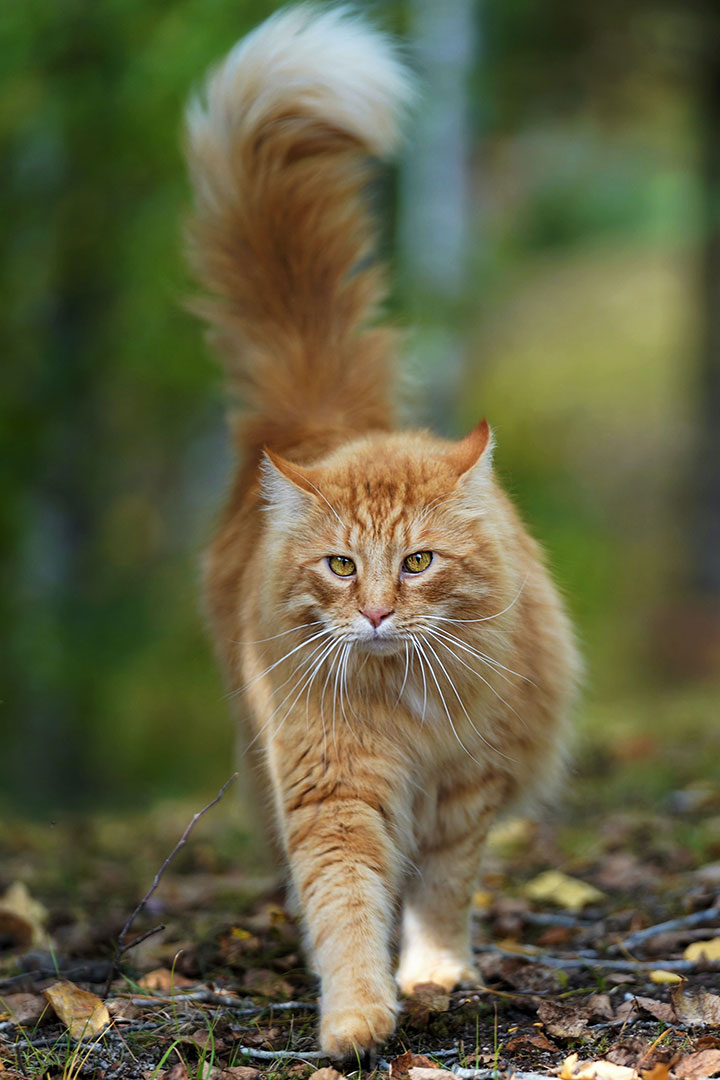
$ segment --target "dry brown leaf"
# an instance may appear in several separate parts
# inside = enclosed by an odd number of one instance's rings
[[[543,1032],[539,1031],[522,1034],[512,1039],[508,1042],[504,1044],[504,1051],[508,1053],[530,1052],[534,1052],[538,1050],[544,1051],[557,1052],[558,1048],[554,1043],[549,1040]]]
[[[409,1080],[457,1080],[456,1076],[451,1072],[436,1066],[428,1067],[412,1066],[408,1071],[408,1076]]]
[[[110,1024],[110,1017],[106,1007],[99,997],[80,988],[68,981],[60,981],[45,989],[43,993],[59,1018],[68,1029],[71,1036],[76,1039],[88,1039],[96,1036]]]
[[[322,1068],[312,1073],[309,1080],[344,1080],[344,1076],[334,1068],[330,1067]]]
[[[579,1061],[577,1053],[573,1053],[564,1061],[561,1072],[557,1074],[561,1080],[639,1080],[639,1076],[635,1069],[620,1065],[616,1065],[609,1061],[602,1059],[594,1061]]]
[[[249,1066],[232,1066],[224,1069],[223,1076],[224,1080],[256,1080],[260,1074],[260,1070]],[[319,1070],[318,1071],[323,1072],[326,1070]]]
[[[409,1075],[411,1068],[428,1069],[435,1069],[436,1065],[427,1056],[415,1054],[411,1051],[408,1051],[391,1060],[389,1064],[389,1070],[390,1080],[405,1080]]]
[[[589,1021],[588,1013],[583,1005],[562,1005],[549,1001],[541,1001],[538,1006],[537,1015],[551,1035],[558,1038],[579,1038],[585,1034]]]
[[[686,960],[693,962],[703,960],[720,960],[720,937],[716,937],[708,940],[694,942],[688,945],[685,949],[683,955]]]
[[[687,1025],[703,1025],[716,1026],[720,1025],[720,996],[708,992],[703,989],[690,991],[686,983],[679,986],[671,988],[671,999],[679,1021]]]
[[[39,994],[17,993],[0,996],[0,1005],[1,1015],[19,1025],[32,1024],[38,1022],[48,1008],[48,1002]]]
[[[162,1073],[159,1080],[189,1080],[188,1070],[184,1062],[180,1061],[175,1064],[168,1070]]]
[[[176,971],[165,968],[158,968],[147,973],[138,980],[138,985],[144,989],[166,993],[171,993],[177,989],[195,985],[192,981]]]
[[[45,907],[31,896],[23,882],[13,882],[0,898],[0,932],[3,936],[8,937],[17,945],[45,946],[51,941],[45,930],[48,913]]]
[[[107,1002],[107,1007],[109,1014],[113,1019],[123,1021],[131,1021],[136,1019],[142,1015],[143,1011],[140,1007],[125,999],[121,998],[113,998]]]
[[[651,1015],[655,1018],[669,1025],[676,1023],[677,1017],[672,1005],[642,996],[637,996],[633,999],[637,1004],[641,1010]]]
[[[706,1049],[683,1057],[673,1065],[673,1071],[680,1080],[695,1080],[702,1077],[712,1077],[720,1074],[720,1049]]]
[[[523,891],[530,899],[555,905],[571,912],[579,911],[589,904],[598,902],[606,898],[602,892],[590,884],[555,870],[549,870],[542,873],[528,883]]]

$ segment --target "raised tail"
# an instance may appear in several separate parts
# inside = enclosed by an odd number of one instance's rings
[[[283,454],[322,438],[322,432],[384,429],[392,424],[393,333],[369,325],[384,294],[383,273],[370,259],[376,233],[364,197],[373,158],[387,157],[395,147],[398,115],[411,96],[411,82],[389,39],[346,8],[325,9],[304,5],[280,11],[239,42],[209,78],[203,97],[192,100],[187,115],[187,151],[196,204],[189,228],[190,262],[209,295],[195,306],[211,326],[211,339],[226,364],[231,385],[238,388],[246,414],[240,438],[250,452],[268,444]]]

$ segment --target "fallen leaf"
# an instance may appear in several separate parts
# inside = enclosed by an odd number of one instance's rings
[[[677,1018],[672,1005],[642,996],[637,996],[633,999],[637,1004],[641,1010],[651,1015],[655,1018],[669,1025],[671,1025],[676,1022]]]
[[[634,1068],[644,1063],[649,1064],[649,1055],[652,1049],[646,1039],[638,1036],[627,1036],[611,1046],[605,1054],[605,1059],[614,1064]]]
[[[562,1005],[549,1001],[541,1001],[537,1009],[537,1014],[547,1030],[552,1036],[560,1038],[578,1038],[584,1035],[588,1026],[589,1018],[585,1009],[580,1005]]]
[[[635,1069],[620,1065],[616,1065],[609,1061],[602,1059],[594,1061],[579,1061],[577,1053],[573,1053],[564,1061],[561,1072],[557,1074],[561,1080],[639,1080],[639,1076]]]
[[[142,1015],[143,1010],[139,1007],[126,999],[118,998],[113,998],[107,1002],[107,1007],[109,1014],[113,1019],[123,1021],[131,1021],[136,1019]]]
[[[175,989],[186,987],[194,985],[193,981],[173,970],[165,968],[158,968],[147,973],[138,980],[138,985],[144,989],[169,993],[173,993]]]
[[[720,1025],[720,996],[708,992],[703,989],[692,991],[688,989],[687,984],[683,982],[681,986],[672,987],[670,992],[673,1005],[679,1021],[687,1025],[703,1025],[716,1026]]]
[[[256,1080],[260,1074],[260,1070],[249,1066],[233,1066],[225,1069],[222,1075],[227,1080]],[[327,1070],[318,1070],[318,1072],[324,1072]]]
[[[159,1080],[189,1080],[188,1071],[184,1062],[180,1061],[172,1066],[170,1069],[162,1073]]]
[[[45,989],[43,993],[59,1018],[67,1027],[72,1038],[79,1039],[86,1039],[94,1037],[110,1024],[109,1011],[99,997],[80,988],[68,981],[61,981]]]
[[[669,1064],[662,1062],[658,1062],[650,1069],[641,1071],[642,1080],[669,1080]]]
[[[326,1067],[315,1071],[310,1076],[309,1080],[344,1080],[343,1075],[335,1069],[331,1067]]]
[[[534,1052],[538,1050],[543,1051],[557,1052],[557,1046],[546,1037],[544,1033],[540,1031],[530,1033],[526,1033],[518,1036],[504,1044],[503,1048],[506,1053]]]
[[[427,1056],[414,1054],[412,1051],[408,1051],[391,1060],[389,1064],[389,1070],[390,1080],[406,1080],[409,1076],[410,1070],[414,1068],[421,1069],[437,1069],[436,1065]]]
[[[426,1026],[431,1016],[448,1011],[450,1004],[450,996],[442,986],[432,983],[420,983],[415,986],[412,992],[404,1002],[403,1010],[411,1025],[417,1027]]]
[[[714,1049],[706,1049],[683,1057],[673,1065],[673,1071],[680,1080],[692,1080],[703,1077],[712,1077],[720,1074],[720,1050]]]
[[[674,972],[668,971],[661,969],[650,971],[649,976],[650,981],[657,985],[674,985],[682,983],[684,981],[683,977]]]
[[[47,1001],[40,995],[24,993],[17,993],[0,996],[0,1007],[5,1011],[1,1014],[8,1019],[19,1025],[34,1024],[39,1021],[47,1009],[48,1005]]]
[[[48,945],[50,939],[45,929],[48,913],[44,905],[32,897],[23,882],[13,882],[0,898],[0,934],[11,939],[16,945]]]
[[[692,962],[702,960],[720,960],[720,936],[715,938],[703,941],[697,941],[692,943],[685,948],[683,955],[685,959]]]
[[[477,889],[473,895],[473,907],[480,910],[487,910],[492,906],[494,898],[493,894],[486,890],[482,889]]]
[[[598,902],[605,898],[602,892],[590,884],[555,870],[547,870],[526,884],[523,891],[528,898],[540,902],[551,903],[568,911],[577,912],[589,904]]]

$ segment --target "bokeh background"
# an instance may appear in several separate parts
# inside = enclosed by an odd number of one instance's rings
[[[393,266],[392,318],[408,327],[409,368],[426,387],[410,409],[416,419],[459,434],[485,414],[496,431],[498,469],[545,548],[576,621],[588,668],[575,767],[567,785],[619,802],[659,805],[679,791],[697,798],[720,777],[720,17],[711,0],[606,0],[581,4],[567,0],[379,0],[367,9],[404,39],[425,90],[408,126],[406,159],[379,184],[375,199],[387,223],[383,246]],[[0,405],[0,811],[15,816],[147,807],[164,797],[213,793],[232,768],[234,740],[228,705],[203,626],[199,597],[199,557],[219,508],[230,470],[219,372],[204,348],[201,329],[182,307],[191,289],[181,255],[181,222],[189,197],[179,145],[183,103],[210,63],[278,4],[256,0],[26,0],[2,6],[0,107],[3,354]]]

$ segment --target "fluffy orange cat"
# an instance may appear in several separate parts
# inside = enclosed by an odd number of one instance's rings
[[[498,811],[547,780],[561,756],[578,666],[569,623],[537,548],[492,475],[490,430],[484,421],[457,444],[427,433],[394,430],[392,396],[395,334],[372,324],[383,295],[383,274],[369,260],[374,230],[363,197],[374,159],[388,157],[395,144],[398,115],[410,97],[410,80],[389,39],[348,11],[299,6],[277,13],[233,49],[188,111],[187,148],[196,201],[190,228],[191,263],[208,296],[200,305],[243,407],[234,422],[241,464],[207,567],[207,597],[216,643],[232,690],[241,691],[247,721],[302,916],[310,961],[322,980],[321,1047],[334,1058],[373,1047],[393,1033],[400,991],[428,981],[448,987],[477,980],[469,936],[471,899],[486,831]]]

